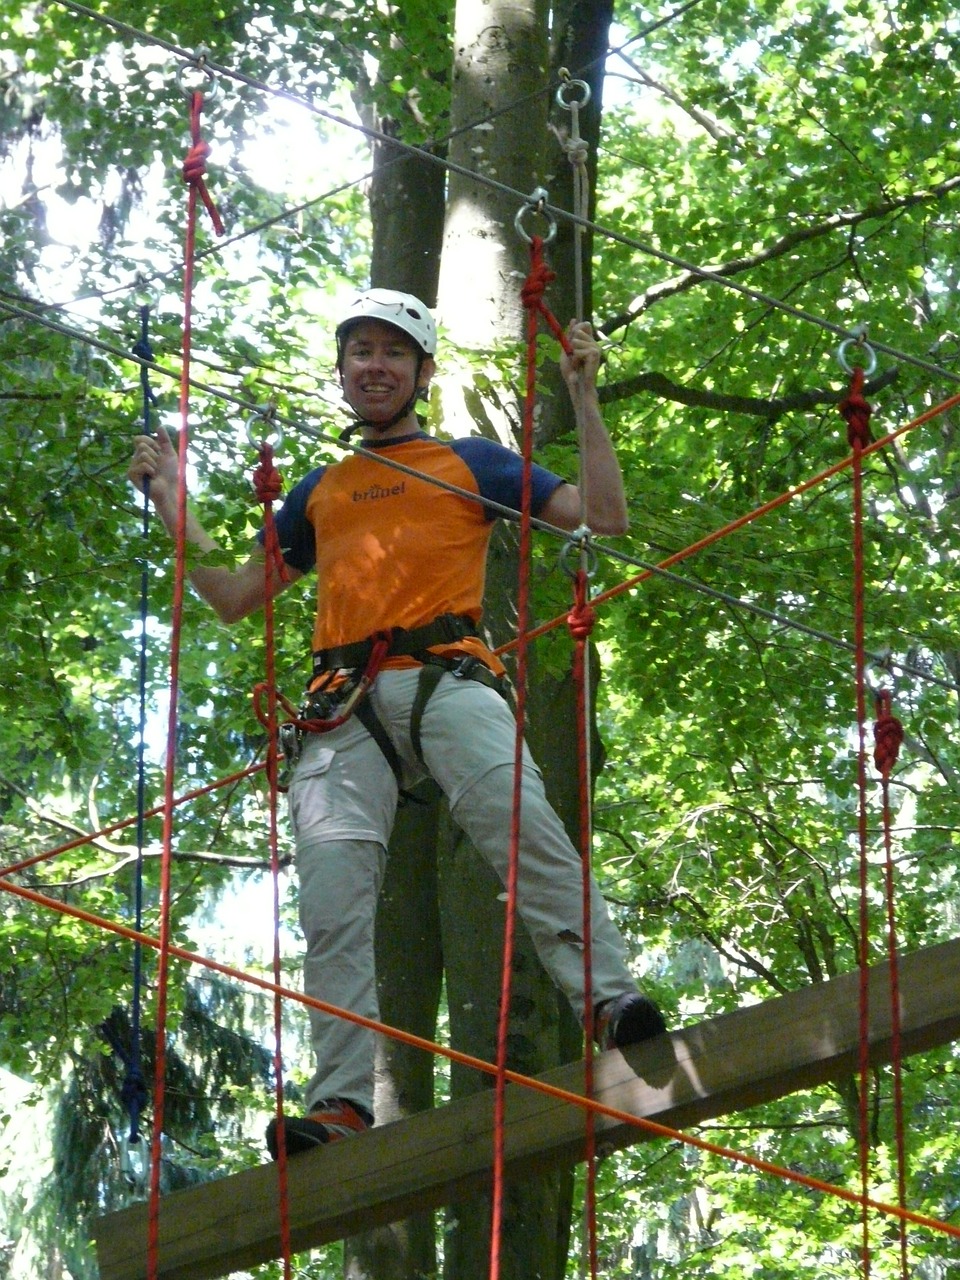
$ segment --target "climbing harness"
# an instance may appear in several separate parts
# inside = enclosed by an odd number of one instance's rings
[[[430,653],[431,648],[478,636],[476,624],[468,615],[443,614],[421,627],[377,633],[363,640],[313,652],[313,674],[305,701],[297,712],[287,703],[283,704],[292,718],[280,725],[279,740],[288,773],[298,763],[304,733],[325,733],[341,726],[354,714],[378,744],[405,796],[401,760],[371,701],[367,697],[386,659],[396,656],[408,656],[422,665],[411,712],[410,736],[417,757],[422,760],[421,728],[424,711],[445,670],[456,678],[480,682],[506,697],[506,682],[473,654],[449,656]]]
[[[396,656],[416,657],[420,651],[444,644],[453,644],[467,637],[477,637],[476,623],[467,615],[443,614],[423,626],[411,629],[394,628],[389,634],[389,650],[383,657]],[[375,635],[356,642],[313,652],[313,674],[315,678],[325,673],[359,667],[366,664],[380,637]]]

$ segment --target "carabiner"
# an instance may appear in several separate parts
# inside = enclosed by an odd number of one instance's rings
[[[560,565],[572,579],[582,567],[589,580],[595,575],[598,562],[598,555],[592,540],[592,532],[588,526],[580,525],[569,534],[560,554]],[[571,556],[575,551],[582,563],[571,565]]]
[[[150,1163],[150,1147],[144,1135],[139,1133],[134,1139],[129,1133],[125,1133],[121,1141],[120,1162],[121,1173],[128,1186],[136,1193],[141,1194],[146,1190],[149,1179]]]
[[[837,352],[837,359],[845,373],[850,374],[854,373],[854,367],[847,361],[847,352],[851,347],[855,347],[861,352],[865,354],[865,359],[857,366],[863,369],[864,375],[868,377],[874,373],[877,367],[877,355],[867,342],[866,337],[867,330],[866,325],[859,325],[852,331],[853,335],[841,342]]]
[[[210,49],[200,44],[192,61],[181,63],[177,73],[177,85],[189,100],[197,92],[205,92],[205,101],[207,105],[218,98],[220,91],[220,83],[215,72],[208,64]],[[198,85],[188,86],[185,82],[185,73],[198,72],[204,78]]]
[[[518,234],[527,244],[531,244],[531,236],[527,233],[523,223],[524,216],[528,213],[537,213],[547,220],[548,227],[546,235],[542,237],[543,245],[549,245],[555,237],[557,229],[556,222],[546,208],[548,193],[544,187],[537,187],[516,215],[514,225]]]

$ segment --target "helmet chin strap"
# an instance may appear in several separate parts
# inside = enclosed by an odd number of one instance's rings
[[[395,415],[384,421],[363,418],[357,415],[354,421],[348,424],[339,434],[338,438],[343,441],[348,441],[353,434],[365,426],[369,426],[380,432],[388,430],[404,419],[414,408],[420,397],[420,388]]]

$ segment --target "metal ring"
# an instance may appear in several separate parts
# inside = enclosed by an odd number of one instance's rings
[[[220,83],[214,71],[206,64],[210,51],[207,47],[202,45],[197,48],[195,58],[190,62],[183,62],[177,70],[177,84],[181,91],[189,98],[199,89],[187,86],[184,82],[185,73],[191,71],[199,71],[207,80],[207,101],[211,102],[216,100],[220,92]]]
[[[158,311],[159,307],[161,292],[159,284],[159,277],[155,275],[149,277],[138,271],[135,278],[135,290],[134,295],[137,308],[142,310],[145,306],[148,310]]]
[[[570,79],[565,77],[558,89],[555,96],[555,100],[560,107],[571,111],[575,108],[579,109],[587,106],[591,99],[591,89],[588,83],[581,79]],[[582,98],[568,101],[564,95],[567,88],[575,88],[582,92]]]
[[[545,245],[552,243],[556,235],[557,228],[556,223],[552,216],[545,208],[548,194],[545,188],[537,187],[526,202],[519,210],[515,218],[514,226],[518,234],[527,244],[531,243],[531,236],[527,233],[523,223],[524,215],[531,212],[538,213],[545,218],[548,224],[547,234],[542,238]]]
[[[847,351],[852,346],[857,348],[861,353],[865,353],[865,361],[860,364],[866,377],[872,375],[877,367],[877,355],[864,338],[846,338],[840,345],[837,352],[837,359],[844,371],[849,374],[853,374],[854,368],[847,360]]]
[[[284,435],[282,425],[276,421],[276,406],[269,405],[250,414],[247,419],[245,426],[246,437],[252,447],[257,449],[269,442],[269,433],[256,435],[253,430],[255,423],[260,422],[268,423],[274,437],[272,445],[275,451],[282,447],[284,440]]]
[[[560,565],[570,577],[574,577],[581,567],[585,568],[586,577],[591,580],[596,573],[598,562],[598,553],[591,540],[592,536],[591,530],[584,524],[571,532],[560,553]],[[570,558],[574,550],[585,563],[571,566]]]

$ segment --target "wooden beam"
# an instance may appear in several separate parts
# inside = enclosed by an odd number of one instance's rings
[[[682,1030],[623,1052],[612,1051],[597,1059],[595,1096],[609,1107],[677,1129],[829,1081],[856,1069],[859,1049],[859,974],[853,973]],[[486,1089],[472,1097],[295,1158],[289,1165],[289,1215],[293,1250],[297,1252],[466,1196],[489,1183],[492,1161],[492,1090]],[[158,1280],[206,1280],[280,1256],[276,1165],[264,1164],[235,1175],[168,1195],[160,1203]],[[960,939],[906,955],[900,962],[902,1053],[919,1052],[960,1038]],[[506,1102],[505,1166],[511,1177],[583,1158],[584,1111],[567,1101],[518,1085],[509,1085]],[[146,1280],[147,1205],[141,1204],[99,1220],[95,1230],[101,1280]],[[889,969],[884,964],[870,971],[870,1053],[873,1064],[890,1061]],[[597,1123],[598,1140],[606,1147],[621,1147],[650,1138],[642,1128],[600,1116]],[[563,1090],[582,1094],[583,1066],[575,1063],[539,1078]]]

